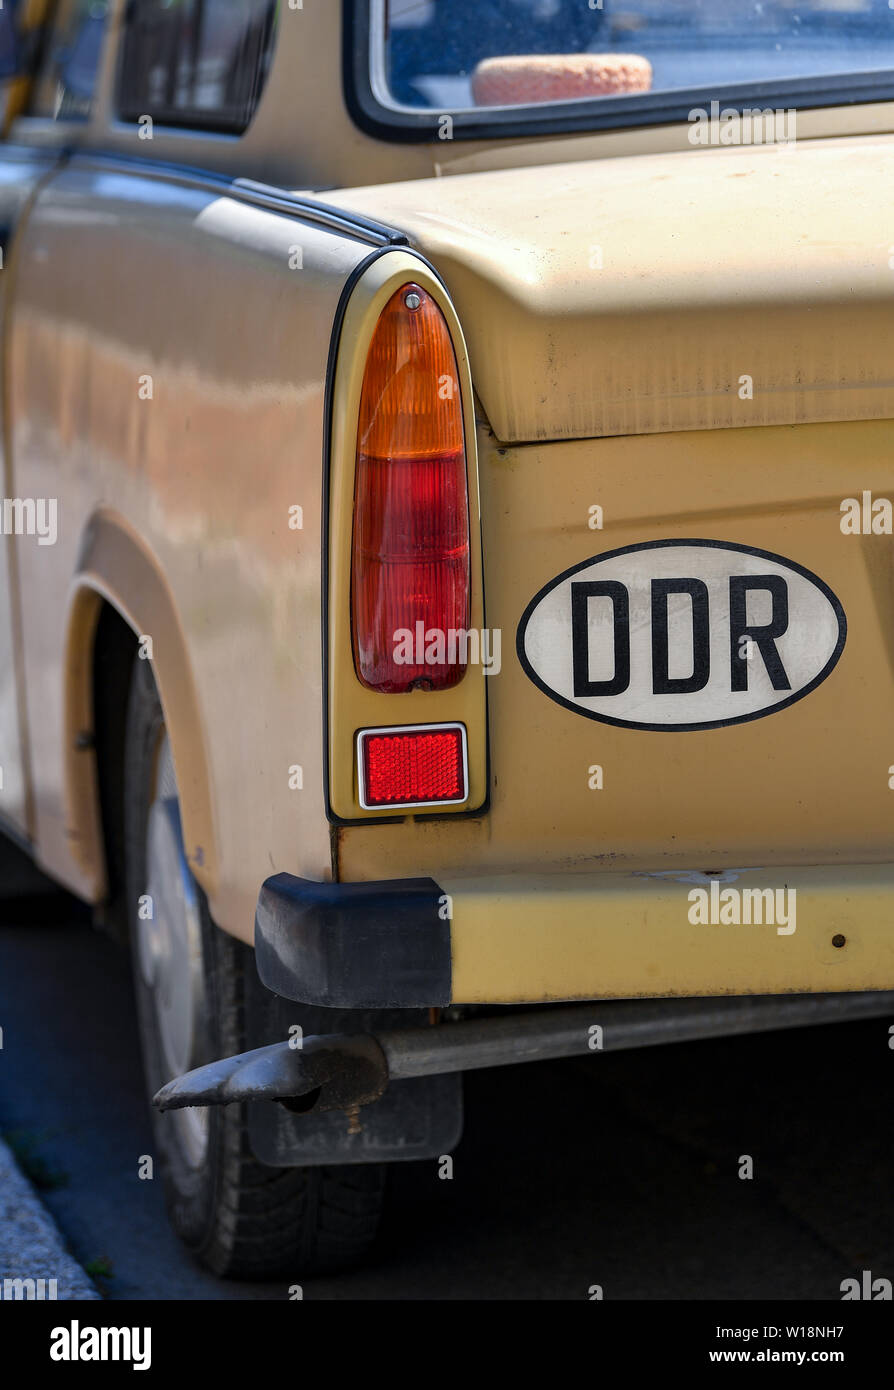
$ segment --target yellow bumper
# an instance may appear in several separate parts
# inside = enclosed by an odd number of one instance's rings
[[[452,1000],[457,1003],[528,1003],[552,1000],[682,995],[888,990],[894,988],[894,864],[728,871],[715,879],[698,873],[543,875],[438,880],[451,910]],[[774,890],[781,918],[768,923],[767,898],[760,913],[747,891]]]

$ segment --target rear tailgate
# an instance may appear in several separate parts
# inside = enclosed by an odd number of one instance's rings
[[[418,871],[491,869],[692,868],[881,861],[891,856],[889,767],[894,764],[894,552],[885,535],[845,534],[842,502],[851,497],[862,514],[865,490],[877,502],[894,494],[894,427],[887,421],[688,433],[504,448],[482,431],[480,454],[487,624],[502,634],[501,670],[487,679],[492,799],[487,817],[447,825],[418,822],[412,834],[372,826],[342,832],[342,870],[349,878]],[[630,680],[618,694],[574,697],[572,582],[600,580],[604,574],[630,593]],[[588,676],[611,687],[616,661],[611,599],[588,596]],[[690,593],[670,593],[666,621],[651,582],[671,575],[702,584],[708,609],[710,672],[700,691],[690,692],[700,614]],[[745,590],[745,624],[730,624],[730,580]],[[581,565],[533,609],[541,590]],[[603,530],[589,529],[596,506],[602,508]],[[674,689],[655,694],[663,672]],[[662,631],[668,634],[667,661],[661,664]],[[600,558],[632,547],[614,562]]]

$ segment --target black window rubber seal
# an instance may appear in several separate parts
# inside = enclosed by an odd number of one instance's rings
[[[394,143],[451,143],[459,141],[583,134],[687,122],[692,109],[709,109],[713,100],[723,108],[741,112],[752,107],[802,110],[894,101],[894,69],[791,79],[783,84],[767,80],[722,87],[715,85],[630,96],[598,98],[517,110],[503,107],[453,111],[386,107],[376,98],[371,81],[370,47],[372,42],[370,0],[343,0],[342,72],[345,102],[355,124],[368,135]],[[448,114],[452,122],[451,141],[443,140],[441,123]]]

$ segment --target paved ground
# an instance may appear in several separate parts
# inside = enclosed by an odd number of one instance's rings
[[[475,1074],[467,1078],[466,1136],[456,1156],[454,1181],[438,1181],[435,1163],[395,1168],[388,1230],[374,1263],[346,1278],[305,1281],[305,1298],[501,1298],[584,1299],[591,1284],[603,1285],[605,1299],[838,1299],[841,1280],[864,1269],[894,1279],[894,1051],[889,1049],[886,1020],[746,1039],[718,1041]],[[137,1180],[138,1160],[152,1149],[142,1092],[128,963],[115,947],[89,930],[75,905],[65,898],[39,906],[0,902],[0,1126],[43,1185],[41,1194],[74,1250],[114,1299],[284,1298],[283,1286],[220,1284],[194,1267],[168,1231],[159,1184]],[[742,1154],[754,1158],[754,1180],[737,1177]]]
[[[99,1295],[81,1267],[67,1251],[62,1237],[28,1180],[20,1170],[10,1149],[0,1140],[0,1298],[55,1298],[59,1300],[97,1299]]]

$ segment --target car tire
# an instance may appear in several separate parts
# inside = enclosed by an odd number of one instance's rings
[[[145,1077],[150,1097],[175,1074],[246,1049],[244,1014],[246,972],[254,969],[253,950],[214,926],[205,897],[188,868],[180,834],[176,786],[162,708],[149,661],[136,658],[129,699],[125,755],[125,863],[130,937]],[[208,1268],[219,1276],[252,1279],[330,1271],[356,1264],[375,1240],[383,1204],[387,1168],[384,1164],[278,1168],[263,1165],[253,1157],[248,1138],[244,1105],[162,1112],[151,1108],[156,1153],[170,1219],[183,1244]]]

